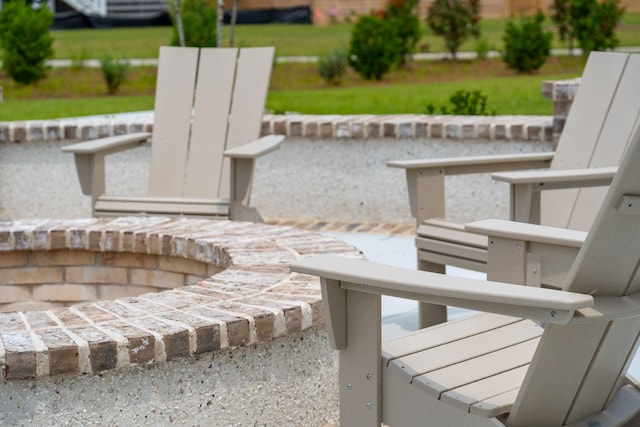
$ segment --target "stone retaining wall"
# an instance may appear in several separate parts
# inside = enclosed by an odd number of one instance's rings
[[[426,138],[460,140],[477,139],[531,141],[552,141],[553,131],[551,116],[468,116],[390,115],[386,116],[374,115],[292,115],[265,115],[263,119],[262,134],[280,134],[292,137],[301,137],[313,139],[377,139],[381,138],[420,139]],[[120,115],[36,121],[0,122],[0,142],[42,142],[87,140],[142,131],[153,132],[153,112],[143,112]]]
[[[169,421],[205,425],[252,425],[256,422],[272,425],[320,425],[337,417],[336,357],[326,343],[318,279],[289,272],[289,262],[321,252],[361,258],[360,251],[338,240],[290,227],[220,221],[150,217],[129,217],[112,219],[41,220],[0,221],[0,298],[5,310],[28,310],[0,313],[0,394],[11,398],[0,399],[0,424],[23,425],[44,422],[48,425],[108,423],[117,425],[116,418],[135,424]]]

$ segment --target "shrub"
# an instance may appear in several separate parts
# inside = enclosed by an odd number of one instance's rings
[[[208,6],[204,0],[182,0],[180,3],[180,13],[183,25],[185,41],[185,46],[200,47],[217,47],[217,10]],[[174,16],[172,46],[179,46],[180,44],[176,20]]]
[[[568,41],[569,53],[571,56],[573,52],[573,41],[574,37],[570,20],[570,6],[571,0],[553,0],[553,1],[550,7],[550,19],[555,24],[559,37],[561,41]]]
[[[393,64],[396,63],[398,54],[402,49],[402,43],[392,25],[389,21],[377,16],[372,15],[370,16],[361,16],[353,28],[348,53],[348,59],[349,65],[353,67],[356,72],[366,79],[370,80],[374,79],[379,80],[388,72]]]
[[[333,84],[337,84],[341,83],[342,77],[346,71],[347,61],[347,56],[344,49],[335,49],[335,50],[322,56],[319,60],[317,69],[320,76],[328,83]]]
[[[12,79],[21,84],[31,84],[46,77],[46,69],[45,64],[46,60],[53,57],[53,40],[49,32],[49,27],[53,22],[53,14],[45,7],[35,9],[22,0],[16,0],[4,3],[4,8],[0,14],[0,46],[3,50],[3,68]]]
[[[534,17],[522,17],[520,21],[520,25],[516,25],[513,21],[508,22],[503,38],[504,44],[504,60],[508,67],[516,70],[521,73],[526,72],[532,72],[540,68],[549,56],[551,48],[551,43],[553,36],[551,32],[543,30],[543,24],[546,17],[539,11]]]
[[[478,38],[480,35],[480,0],[434,0],[428,10],[427,19],[427,23],[432,32],[436,35],[444,38],[447,49],[455,60],[460,46],[467,38],[472,36]]]
[[[401,44],[396,61],[399,66],[405,65],[407,57],[414,52],[417,44],[420,40],[422,36],[422,29],[420,24],[420,20],[417,15],[416,9],[418,5],[418,0],[391,0],[388,5],[385,11],[385,19],[389,20]]]
[[[105,55],[101,60],[101,69],[107,86],[107,90],[110,95],[115,94],[119,88],[121,84],[125,81],[129,67],[129,62],[125,59],[114,59],[109,55]]]
[[[570,53],[573,49],[573,40],[577,39],[584,56],[588,55],[592,50],[599,50],[612,49],[618,46],[619,42],[615,34],[616,27],[624,11],[618,4],[618,0],[604,0],[600,1],[592,0],[554,0],[551,9],[550,17],[556,26],[560,39],[568,42]]]
[[[612,49],[618,46],[619,42],[615,34],[615,29],[625,9],[618,6],[618,0],[603,0],[599,2],[595,0],[570,0],[570,6],[569,11],[572,33],[578,41],[582,51],[583,55],[587,56],[592,50],[601,50]]]
[[[489,55],[491,48],[488,41],[484,38],[480,38],[477,42],[475,46],[475,50],[477,58],[480,59],[487,59]]]
[[[449,97],[449,101],[452,105],[451,109],[447,105],[439,107],[442,114],[465,115],[496,115],[495,111],[487,109],[488,96],[478,90],[472,91],[462,90],[462,89],[455,92]],[[430,103],[426,105],[425,110],[426,114],[432,114],[436,113],[436,108],[434,104]]]
[[[75,52],[71,55],[71,70],[78,71],[85,68],[86,61],[89,59],[89,54],[88,50],[83,48],[79,53]]]

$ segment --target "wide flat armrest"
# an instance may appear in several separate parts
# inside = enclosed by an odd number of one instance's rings
[[[277,150],[285,138],[285,135],[268,135],[259,139],[224,151],[224,156],[241,159],[253,159]]]
[[[109,153],[113,153],[129,149],[135,147],[148,140],[151,135],[149,132],[138,132],[140,133],[135,133],[97,139],[69,145],[62,148],[62,152],[68,152],[76,154],[94,154],[104,152]]]
[[[148,140],[152,133],[148,132],[135,133],[103,138],[70,145],[61,148],[63,152],[69,152],[74,154],[76,168],[80,184],[83,194],[92,196],[92,206],[95,205],[96,198],[105,193],[105,175],[104,158],[106,155],[130,149],[139,146]]]
[[[385,164],[389,167],[408,169],[424,169],[447,168],[446,174],[449,175],[469,173],[476,173],[505,170],[547,167],[554,155],[553,151],[544,153],[513,154],[505,155],[464,157],[412,160],[390,161]]]
[[[544,153],[515,154],[488,156],[460,157],[423,160],[388,161],[387,166],[405,169],[411,214],[415,217],[418,225],[428,218],[445,217],[445,177],[449,175],[475,174],[514,170],[548,168],[555,153],[549,152]]]
[[[565,324],[570,322],[576,310],[593,306],[595,300],[590,295],[540,288],[517,286],[509,284],[448,276],[439,274],[407,269],[359,260],[329,255],[322,255],[303,259],[290,265],[292,271],[323,277],[324,284],[328,280],[338,282],[341,289],[398,297],[433,303],[534,319],[552,323]]]
[[[587,236],[587,232],[566,229],[505,220],[493,219],[471,222],[465,225],[465,231],[495,237],[556,245],[560,246],[580,248]]]
[[[505,182],[516,185],[531,184],[540,189],[553,189],[594,186],[602,186],[609,185],[618,169],[617,167],[605,167],[599,168],[561,170],[525,171],[496,173],[492,174],[492,178],[498,181]]]

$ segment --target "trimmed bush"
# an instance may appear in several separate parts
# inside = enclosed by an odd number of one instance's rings
[[[217,47],[217,13],[216,9],[208,6],[204,0],[181,0],[180,10],[184,33],[185,41],[185,46],[198,47]],[[180,46],[179,36],[175,16],[174,18],[172,46]]]
[[[543,26],[546,17],[539,11],[534,17],[522,17],[519,26],[512,21],[508,22],[503,38],[504,44],[504,60],[508,67],[516,70],[521,73],[528,72],[532,72],[539,69],[543,65],[550,54],[551,46],[553,35],[550,31],[544,31]]]
[[[402,41],[398,36],[392,23],[378,16],[361,16],[353,28],[348,54],[349,65],[366,80],[380,80],[391,68],[393,64],[397,62],[398,53],[402,51]]]
[[[488,41],[484,38],[480,38],[477,42],[475,46],[475,52],[478,59],[483,59],[483,60],[488,58],[491,47]]]
[[[434,0],[428,10],[427,23],[434,35],[444,37],[446,47],[455,60],[460,46],[467,38],[472,37],[478,38],[480,35],[480,0]]]
[[[550,16],[556,27],[561,41],[568,41],[570,53],[573,49],[573,40],[577,39],[585,57],[593,50],[601,50],[612,49],[620,45],[615,33],[617,25],[624,12],[624,8],[620,7],[618,0],[554,0],[551,6]]]
[[[101,69],[107,86],[107,90],[110,95],[112,95],[116,93],[120,86],[126,79],[127,73],[130,65],[127,59],[115,59],[108,55],[106,55],[101,60]]]
[[[49,32],[49,27],[53,22],[53,14],[45,7],[35,9],[22,0],[15,0],[10,2],[5,2],[4,7],[0,15],[0,45],[3,51],[2,59],[3,63],[3,68],[12,79],[19,83],[28,85],[36,82],[46,77],[45,61],[53,57],[53,40]]]
[[[344,49],[335,49],[335,50],[322,56],[319,60],[317,69],[320,76],[329,84],[340,84],[347,67],[347,56]]]
[[[584,56],[587,56],[592,51],[612,49],[618,46],[619,42],[615,34],[617,24],[624,12],[623,8],[619,7],[617,0],[603,0],[599,2],[595,0],[571,0],[569,12],[572,31],[578,42]]]
[[[445,105],[445,106],[440,107],[440,114],[465,115],[474,115],[478,116],[495,115],[495,111],[487,109],[488,96],[484,94],[479,90],[471,91],[461,89],[453,93],[449,98],[451,108]],[[436,107],[431,103],[426,105],[425,110],[426,114],[436,114]]]
[[[405,65],[408,56],[414,52],[417,44],[420,40],[423,33],[416,9],[418,5],[418,0],[391,0],[388,5],[385,11],[385,19],[389,20],[395,31],[401,43],[397,58],[396,63],[401,66]]]

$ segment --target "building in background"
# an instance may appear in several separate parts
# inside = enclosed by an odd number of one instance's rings
[[[312,23],[318,25],[326,25],[334,22],[355,21],[359,15],[367,14],[374,10],[383,9],[389,0],[238,0],[237,23]],[[56,20],[54,26],[59,28],[84,26],[101,27],[152,25],[167,25],[171,23],[168,11],[168,0],[42,0],[55,12]],[[539,10],[548,10],[552,0],[481,0],[482,4],[481,13],[483,17],[507,17],[533,13]],[[619,0],[628,12],[640,12],[640,0]],[[422,18],[426,17],[427,10],[433,0],[420,0],[419,11]],[[225,10],[225,21],[229,22],[234,0],[224,0]],[[218,0],[208,0],[214,7]]]

